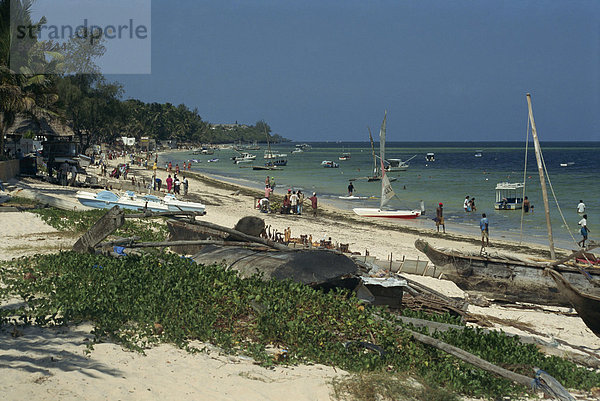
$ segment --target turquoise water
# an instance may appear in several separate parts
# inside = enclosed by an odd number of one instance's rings
[[[395,223],[431,228],[435,226],[432,219],[439,201],[444,203],[447,230],[478,234],[478,223],[482,212],[486,212],[490,221],[491,236],[520,240],[521,211],[494,211],[495,185],[500,182],[523,182],[525,143],[400,143],[388,142],[386,148],[386,157],[405,160],[415,155],[407,171],[388,173],[397,179],[392,185],[398,197],[390,203],[390,208],[417,209],[421,200],[425,202],[426,215],[414,221],[400,221]],[[338,196],[346,194],[349,179],[354,178],[355,195],[380,197],[381,182],[369,182],[360,178],[371,174],[373,162],[369,143],[344,143],[311,143],[312,149],[299,154],[291,154],[294,144],[272,146],[274,152],[288,153],[288,165],[279,171],[253,171],[249,165],[234,165],[230,158],[238,153],[233,150],[219,150],[213,155],[196,155],[181,151],[162,154],[159,160],[163,166],[168,161],[181,164],[185,160],[197,159],[200,163],[193,163],[192,170],[262,190],[267,173],[275,178],[277,185],[275,192],[280,194],[287,189],[301,189],[306,193],[317,192],[320,200],[345,209],[362,206],[378,206],[379,199],[360,201],[341,201]],[[575,211],[580,199],[585,201],[591,240],[600,233],[600,188],[598,184],[600,161],[600,143],[542,143],[543,154],[550,178],[569,227],[578,242],[581,238],[577,223],[581,218]],[[546,244],[547,234],[543,204],[533,146],[530,144],[527,167],[526,193],[534,207],[535,213],[526,214],[524,220],[523,241]],[[550,192],[551,216],[554,236],[558,246],[569,249],[576,248],[561,219]],[[477,213],[465,213],[462,205],[466,195],[476,198]],[[334,169],[321,167],[322,160],[332,160],[340,164],[340,168]],[[342,152],[351,152],[351,159],[346,161],[337,160]],[[263,164],[263,150],[252,152],[257,155],[256,164]],[[427,162],[424,155],[428,152],[435,152],[435,162]],[[219,162],[207,163],[211,158],[219,158]],[[476,151],[481,151],[483,157],[474,157]],[[561,168],[560,163],[575,163]]]

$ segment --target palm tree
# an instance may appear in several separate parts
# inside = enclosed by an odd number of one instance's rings
[[[50,75],[35,73],[40,68],[46,72],[53,69],[56,65],[55,61],[47,63],[43,54],[47,47],[43,44],[38,46],[34,38],[16,43],[15,38],[15,23],[24,26],[32,26],[35,31],[44,23],[44,18],[35,24],[32,23],[30,13],[32,0],[0,0],[0,159],[4,158],[4,138],[8,130],[14,122],[17,115],[22,113],[36,119],[43,115],[57,116],[49,108],[58,98],[55,92],[51,90],[53,83]],[[14,72],[11,68],[11,56],[13,63],[19,62],[19,70]],[[11,46],[17,46],[17,53]],[[15,56],[20,60],[15,61]]]

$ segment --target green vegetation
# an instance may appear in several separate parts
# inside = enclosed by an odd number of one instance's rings
[[[443,352],[414,341],[407,332],[398,330],[390,323],[374,319],[373,311],[394,322],[394,317],[380,310],[364,308],[354,296],[345,292],[324,293],[290,281],[263,281],[258,277],[244,279],[218,266],[202,266],[175,255],[157,253],[117,259],[101,256],[65,252],[23,259],[4,264],[0,278],[2,282],[1,297],[19,294],[28,306],[13,310],[1,309],[3,324],[33,323],[42,325],[86,321],[94,322],[96,340],[111,339],[138,351],[160,342],[166,342],[195,351],[189,344],[194,340],[206,341],[222,347],[226,352],[249,354],[266,366],[278,363],[320,363],[337,366],[352,372],[388,374],[410,374],[421,378],[426,386],[477,396],[493,397],[522,393],[525,389],[459,361]],[[600,375],[555,357],[545,357],[533,346],[520,345],[517,340],[500,333],[485,334],[472,328],[434,336],[497,364],[531,376],[533,366],[540,366],[568,387],[588,389],[600,385]],[[384,350],[383,355],[353,346],[345,347],[345,342],[373,342]],[[278,357],[266,352],[266,345],[274,345],[284,350]]]
[[[24,258],[0,265],[0,300],[20,296],[27,305],[13,309],[0,308],[0,319],[3,325],[35,324],[58,325],[84,321],[93,321],[96,341],[111,339],[131,349],[141,351],[157,343],[170,343],[193,352],[202,351],[190,345],[193,340],[213,343],[230,353],[251,355],[264,366],[276,364],[319,363],[336,366],[357,374],[349,381],[337,381],[334,385],[337,396],[343,399],[397,399],[401,394],[418,399],[452,399],[449,392],[489,398],[522,394],[526,389],[467,364],[441,351],[417,342],[405,331],[395,328],[402,323],[380,308],[366,308],[350,293],[343,291],[322,292],[291,281],[263,281],[259,276],[243,279],[222,267],[196,265],[190,259],[157,251],[138,256],[115,258],[69,252]],[[463,331],[435,332],[434,337],[466,350],[502,367],[531,376],[533,366],[542,368],[569,388],[589,389],[600,386],[600,375],[556,357],[546,357],[532,345],[522,345],[515,338],[499,333],[487,333],[466,327]],[[103,211],[78,213],[44,209],[37,212],[50,224],[63,230],[86,230]],[[139,235],[147,232],[156,239],[165,234],[160,228],[146,231],[143,224],[133,223],[119,235]],[[430,315],[405,311],[407,315],[458,324],[457,319],[448,315]],[[382,352],[373,352],[356,345],[365,341],[381,347]],[[361,397],[360,388],[373,394],[379,394],[379,398]],[[268,346],[281,350],[275,354],[266,351]],[[415,384],[407,384],[408,377],[417,378]]]
[[[52,208],[30,210],[39,215],[47,224],[60,231],[72,232],[76,234],[85,232],[102,216],[106,213],[106,210],[98,209],[80,212],[60,210]],[[146,221],[127,219],[122,227],[114,232],[114,236],[125,237],[139,236],[141,241],[163,241],[167,238],[168,231],[165,224],[160,219],[160,223],[156,221]]]

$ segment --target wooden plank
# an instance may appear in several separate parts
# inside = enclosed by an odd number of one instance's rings
[[[73,250],[80,253],[94,252],[95,246],[124,224],[124,213],[118,206],[114,206],[91,227],[87,232],[83,234],[73,246]]]
[[[248,241],[262,244],[278,250],[285,251],[289,251],[293,250],[293,249],[285,245],[266,239],[249,235],[236,230],[225,227],[215,224],[203,221],[191,221],[188,223],[206,227],[221,231],[229,234],[233,237],[239,240]]]

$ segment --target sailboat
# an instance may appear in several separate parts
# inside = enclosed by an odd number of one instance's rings
[[[285,165],[288,162],[286,161],[285,160],[285,164],[283,163],[283,159],[288,156],[286,155],[288,154],[283,154],[273,153],[271,149],[268,132],[267,132],[265,127],[265,133],[267,141],[268,148],[269,149],[265,150],[264,157],[264,159],[278,159],[278,163],[276,163],[276,165]]]
[[[384,166],[385,154],[385,146],[386,124],[387,112],[386,110],[380,131],[380,146],[381,176],[382,188],[379,208],[353,208],[353,211],[358,215],[364,217],[395,218],[399,218],[410,219],[415,218],[421,215],[422,210],[387,210],[382,208],[395,196],[394,191],[386,174]],[[372,143],[372,137],[370,132],[371,141]]]
[[[586,249],[574,252],[569,256],[553,262],[541,262],[534,259],[519,258],[512,255],[503,255],[499,257],[491,257],[481,254],[477,255],[456,251],[450,251],[436,248],[425,241],[417,239],[414,246],[426,255],[435,266],[440,269],[446,278],[452,281],[460,288],[472,294],[482,295],[488,298],[512,302],[527,302],[542,305],[573,306],[584,322],[600,338],[600,270],[591,266],[582,267],[574,264],[566,264],[569,260],[581,257],[595,245],[591,245]],[[527,94],[529,110],[529,120],[533,137],[547,224],[549,247],[552,259],[556,259],[550,220],[548,198],[542,157],[531,105],[531,96]]]

